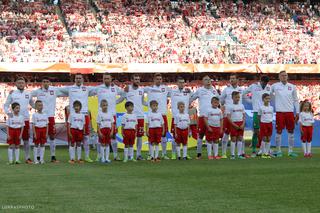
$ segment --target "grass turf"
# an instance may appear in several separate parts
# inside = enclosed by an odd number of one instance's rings
[[[97,163],[78,165],[70,165],[66,163],[68,159],[68,152],[66,148],[57,149],[57,155],[62,162],[58,164],[47,163],[43,165],[6,165],[7,159],[7,149],[3,146],[0,150],[0,172],[1,176],[0,187],[0,204],[3,212],[140,212],[256,212],[319,212],[320,206],[319,200],[320,188],[320,149],[314,149],[314,157],[310,159],[299,158],[293,159],[286,158],[268,159],[227,160],[213,161],[204,160],[174,161],[170,160],[153,163],[147,161],[122,163],[123,162],[113,162],[109,165]],[[5,209],[7,205],[33,205],[34,209]],[[49,148],[46,152],[46,159],[49,163]],[[189,153],[194,156],[196,152],[192,149]]]

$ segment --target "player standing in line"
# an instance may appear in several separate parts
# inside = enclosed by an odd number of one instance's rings
[[[299,117],[299,102],[297,94],[296,86],[288,82],[288,75],[285,70],[279,72],[279,78],[280,82],[274,83],[271,87],[271,92],[275,97],[276,119],[276,128],[277,132],[276,137],[276,144],[277,148],[276,157],[282,157],[281,144],[281,138],[283,129],[287,128],[288,134],[288,156],[293,157],[297,157],[297,154],[293,151],[294,143],[294,135],[295,121],[297,121]],[[294,109],[296,112],[296,118],[294,115]]]
[[[231,159],[235,159],[235,147],[237,143],[238,158],[241,159],[247,159],[243,156],[242,152],[243,146],[242,147],[245,122],[245,110],[243,104],[240,103],[241,96],[240,92],[236,91],[233,91],[232,94],[233,103],[232,104],[228,104],[226,109],[228,121],[230,124],[231,145]]]
[[[181,101],[177,103],[177,107],[179,111],[178,114],[175,114],[174,121],[175,121],[174,130],[175,134],[176,150],[178,156],[178,160],[181,160],[181,143],[183,146],[183,160],[187,160],[187,147],[189,132],[190,119],[188,114],[185,109],[187,108],[184,102]],[[189,103],[190,102],[186,103],[189,104]]]
[[[134,149],[133,147],[135,142],[137,125],[138,121],[136,116],[133,112],[134,108],[134,104],[129,101],[125,103],[125,107],[127,112],[123,115],[121,125],[122,123],[122,129],[121,127],[123,138],[123,142],[125,146],[124,151],[124,158],[123,162],[127,162],[128,160],[132,161],[136,161],[134,158]]]
[[[95,92],[93,92],[97,95],[98,99],[98,104],[100,105],[102,100],[107,100],[108,102],[108,112],[112,114],[114,117],[114,121],[115,123],[113,131],[113,135],[111,139],[111,143],[113,154],[114,160],[119,162],[120,158],[118,156],[118,144],[116,139],[116,135],[118,132],[117,124],[116,119],[116,104],[122,102],[125,96],[125,93],[117,86],[112,83],[112,78],[111,74],[107,73],[103,73],[103,83],[95,88]],[[98,151],[100,150],[98,147]],[[118,98],[116,97],[121,96]]]
[[[161,139],[162,151],[162,158],[166,160],[170,158],[167,155],[167,140],[166,135],[168,131],[167,109],[168,96],[169,96],[171,89],[165,85],[162,84],[162,76],[159,72],[154,75],[154,84],[153,86],[145,87],[145,91],[147,94],[149,106],[149,111],[152,111],[150,103],[155,100],[158,102],[158,112],[162,114],[164,122],[164,130],[165,128],[164,134],[163,134]],[[150,150],[150,143],[149,145],[149,152]]]
[[[42,80],[42,87],[31,92],[32,97],[36,97],[36,99],[42,101],[43,105],[43,113],[47,115],[48,117],[48,132],[50,148],[51,158],[51,162],[56,163],[58,162],[55,155],[56,146],[55,141],[55,136],[56,132],[55,125],[55,118],[56,102],[56,98],[62,96],[62,95],[57,87],[54,87],[50,85],[51,83],[49,79],[50,78],[44,77]]]
[[[207,146],[208,158],[209,160],[216,159],[218,160],[222,158],[218,156],[218,153],[219,141],[223,133],[223,116],[222,112],[219,108],[219,98],[217,97],[212,97],[211,101],[212,107],[208,110],[206,115],[205,116],[205,121],[207,130],[206,135]],[[212,156],[212,148],[213,146],[214,156]]]
[[[191,135],[196,141],[198,138],[198,115],[197,108],[193,105],[195,104],[191,104],[189,107],[188,114],[189,112],[190,122],[190,131],[189,135]]]
[[[59,88],[59,91],[63,94],[69,96],[69,106],[73,106],[74,101],[79,101],[81,104],[81,112],[79,112],[85,116],[85,122],[84,133],[83,144],[85,151],[85,161],[91,163],[93,162],[90,157],[89,139],[90,131],[90,117],[88,113],[88,97],[94,95],[94,92],[95,88],[90,86],[85,86],[84,83],[84,79],[82,74],[75,74],[74,78],[75,84],[71,86],[68,86]],[[71,115],[75,112],[74,108],[70,108],[70,115]]]
[[[270,153],[271,138],[273,129],[272,120],[273,122],[273,115],[274,111],[272,106],[270,106],[270,103],[271,99],[270,94],[266,93],[265,92],[262,96],[263,103],[264,104],[259,107],[258,113],[258,117],[260,121],[260,138],[262,139],[261,148],[261,149],[263,153],[262,158],[271,158],[269,153]]]
[[[227,146],[231,129],[231,126],[227,117],[226,110],[228,106],[233,104],[233,101],[232,94],[234,91],[239,92],[240,95],[239,104],[242,104],[242,100],[243,92],[242,88],[238,85],[239,81],[239,80],[236,74],[231,74],[229,79],[230,85],[227,86],[222,92],[220,101],[221,101],[225,113],[224,114],[225,118],[224,119],[224,134],[222,138],[222,158],[225,159],[227,158],[226,154]],[[245,144],[243,141],[242,145],[243,150],[241,152],[244,158],[245,157],[249,157],[250,156],[246,156],[244,151],[245,149]]]
[[[111,163],[110,159],[109,158],[110,151],[111,137],[113,136],[114,132],[114,118],[112,114],[108,112],[108,102],[105,100],[101,100],[100,105],[101,109],[102,110],[98,112],[97,121],[97,131],[99,139],[100,147],[100,161],[103,163]]]
[[[302,145],[305,159],[306,158],[310,158],[312,157],[311,146],[313,131],[314,119],[314,115],[313,115],[311,103],[307,101],[305,101],[301,103],[299,121],[300,125],[301,137]]]
[[[204,137],[207,130],[205,123],[205,116],[211,107],[210,101],[214,96],[219,97],[219,95],[217,91],[212,85],[211,78],[207,75],[202,78],[203,86],[198,89],[192,96],[190,100],[190,103],[197,99],[199,100],[199,108],[198,129],[197,150],[197,159],[201,159],[202,153],[202,142]]]
[[[171,98],[171,109],[172,113],[171,130],[172,135],[173,133],[172,146],[172,157],[171,159],[175,160],[176,158],[176,152],[175,133],[175,116],[179,114],[179,110],[177,104],[180,102],[184,103],[184,113],[188,114],[188,108],[190,101],[191,95],[191,91],[190,89],[185,87],[185,81],[182,77],[178,77],[177,80],[177,84],[178,88],[176,89],[172,89],[169,94]]]
[[[255,83],[250,85],[244,92],[244,96],[251,93],[251,99],[253,110],[253,126],[252,147],[252,157],[256,157],[256,148],[258,144],[259,137],[260,121],[258,117],[258,112],[261,106],[263,106],[263,99],[262,97],[264,93],[270,94],[271,92],[271,87],[268,83],[269,81],[269,77],[265,75],[264,75],[260,77],[260,82]]]
[[[7,134],[8,134],[7,138],[7,142],[9,146],[8,149],[8,157],[9,161],[8,163],[9,165],[16,164],[22,164],[19,160],[20,149],[20,145],[22,137],[23,130],[25,123],[24,116],[20,115],[20,104],[14,101],[11,105],[12,112],[12,116],[9,116],[6,122]],[[13,153],[15,153],[15,163],[13,160]]]
[[[136,74],[133,74],[131,78],[132,84],[125,88],[126,96],[125,95],[126,100],[132,102],[134,105],[133,113],[137,116],[138,123],[137,126],[137,145],[136,143],[137,150],[136,157],[137,155],[137,160],[144,160],[141,154],[142,144],[142,137],[144,134],[144,115],[143,106],[148,104],[144,102],[144,90],[140,85],[140,76]]]
[[[146,121],[146,132],[150,146],[149,145],[151,159],[149,160],[156,162],[160,161],[159,154],[159,143],[161,142],[161,138],[165,131],[164,122],[162,114],[158,112],[158,104],[156,100],[152,100],[151,102],[150,100],[150,106],[151,110],[148,113]]]
[[[32,100],[31,94],[30,92],[25,90],[26,83],[24,78],[20,77],[18,78],[17,78],[15,83],[17,88],[17,89],[12,91],[8,96],[5,103],[4,104],[4,110],[6,114],[10,117],[12,117],[12,112],[10,109],[10,105],[13,103],[18,103],[20,106],[20,113],[24,118],[24,126],[22,134],[22,139],[24,142],[25,162],[28,164],[32,164],[32,160],[30,158],[30,144],[29,140],[30,134],[30,124],[29,105],[34,108],[34,103]]]

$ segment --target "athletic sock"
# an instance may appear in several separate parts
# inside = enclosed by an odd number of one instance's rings
[[[40,148],[40,162],[43,162],[44,161],[45,147],[45,146],[41,147]]]
[[[265,146],[264,144],[265,148],[265,152],[263,153],[268,154],[270,153],[270,149],[271,143],[269,140],[269,142],[265,142]]]
[[[243,148],[243,144],[242,141],[238,141],[237,144],[237,150],[238,156],[242,155],[243,151],[242,152]]]
[[[89,154],[90,150],[89,145],[89,136],[84,136],[83,144],[85,152],[85,157],[86,159],[89,158]]]
[[[37,145],[35,145],[33,150],[34,152],[34,162],[35,162],[39,161],[37,159],[38,153],[38,149]]]
[[[242,145],[241,150],[241,154],[244,155],[245,153],[245,142],[243,139],[241,142]]]
[[[19,161],[20,148],[15,148],[15,152],[14,150],[15,154],[15,160],[18,161]]]
[[[187,145],[184,145],[183,148],[183,156],[184,158],[187,157],[187,147],[188,149]]]
[[[25,140],[27,141],[24,141],[24,146],[25,156],[25,160],[31,159],[30,158],[30,147],[29,140]]]
[[[51,156],[55,156],[55,151],[56,147],[55,143],[55,139],[51,140],[52,139],[49,139],[50,149],[50,154]]]
[[[101,158],[101,149],[102,147],[100,143],[97,143],[97,147],[96,145],[97,149],[97,155],[98,159]],[[109,146],[108,144],[107,146]]]
[[[124,148],[124,160],[128,160],[128,148]]]
[[[159,145],[155,145],[155,158],[158,158],[159,156]]]
[[[69,152],[70,160],[75,160],[75,147],[69,146]]]
[[[219,144],[217,143],[213,143],[213,147],[214,155],[216,158],[218,155]]]
[[[177,144],[176,147],[176,153],[178,158],[181,157],[181,149],[180,144]]]
[[[307,146],[305,142],[302,142],[302,146],[304,154],[307,154]]]
[[[117,141],[114,139],[111,140],[112,151],[113,149],[113,154],[114,158],[117,158]]]
[[[267,154],[266,146],[266,142],[264,141],[262,141],[261,145],[260,149],[261,147],[262,154]]]
[[[313,143],[309,142],[307,144],[307,153],[309,154],[313,153],[311,151],[312,144]]]
[[[202,152],[202,139],[198,138],[197,143],[197,154],[201,154]]]
[[[10,146],[8,149],[8,158],[9,162],[13,162],[13,150]]]
[[[222,140],[222,155],[226,155],[228,142],[229,135],[228,134],[224,134]]]
[[[166,137],[162,137],[161,139],[162,151],[162,156],[165,156],[166,154],[167,148],[167,144]]]
[[[235,142],[231,142],[231,155],[233,155],[234,157],[235,153],[235,149],[236,143]]]
[[[208,157],[212,156],[212,144],[207,142],[207,151]]]
[[[289,148],[288,150],[289,154],[291,152],[293,152],[294,142],[294,134],[290,133],[288,133],[288,144]]]
[[[252,140],[252,152],[256,152],[256,148],[258,141],[258,137],[256,133],[253,133]]]
[[[175,154],[177,149],[176,148],[177,146],[181,146],[179,145],[177,145],[174,139],[172,139],[172,154]]]
[[[149,153],[152,158],[154,158],[155,157],[154,152],[154,147],[152,144],[151,146],[149,142]]]
[[[137,149],[136,153],[137,157],[140,156],[141,156],[142,142],[142,137],[137,137],[137,144],[136,145]]]
[[[110,145],[107,144],[105,148],[105,160],[109,160],[110,150]]]
[[[134,148],[133,147],[129,147],[129,152],[128,156],[129,154],[129,159],[133,159],[134,157]]]
[[[106,160],[105,155],[105,151],[106,147],[102,146],[100,148],[100,157],[102,162],[104,162]]]
[[[278,149],[278,152],[281,152],[281,141],[282,137],[281,139],[281,134],[278,134],[277,132],[275,140],[277,149]]]
[[[81,160],[82,148],[80,145],[78,148],[77,146],[77,159],[80,160]]]

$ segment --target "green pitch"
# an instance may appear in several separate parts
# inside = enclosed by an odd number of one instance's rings
[[[43,165],[6,165],[7,159],[7,149],[3,146],[0,150],[0,204],[1,212],[117,212],[149,213],[160,212],[250,212],[319,212],[320,206],[319,198],[320,190],[320,148],[314,149],[314,157],[310,159],[299,158],[295,159],[284,158],[278,159],[259,159],[210,161],[206,160],[174,161],[170,160],[153,163],[147,161],[122,163],[123,162],[113,162],[109,165],[97,163],[78,165],[70,165],[66,163],[68,159],[68,152],[66,147],[58,148],[57,155],[62,162],[58,164],[47,163]],[[21,209],[17,210],[5,209],[9,206],[23,206],[25,205],[33,206],[33,210]],[[49,162],[49,151],[47,147],[45,160]],[[195,152],[191,149],[190,155],[195,157]],[[93,151],[90,157],[94,157]]]

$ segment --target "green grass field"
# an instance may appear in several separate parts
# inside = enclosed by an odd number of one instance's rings
[[[97,163],[78,165],[71,165],[67,163],[68,157],[68,149],[62,147],[57,150],[57,156],[62,162],[58,164],[47,163],[43,165],[6,165],[7,159],[7,151],[6,147],[0,147],[0,154],[0,211],[7,212],[130,212],[138,213],[147,212],[247,212],[319,212],[320,208],[319,196],[320,192],[320,149],[314,149],[314,156],[311,160],[300,157],[295,159],[284,158],[272,159],[224,160],[214,161],[204,160],[174,161],[170,160],[153,163],[146,161],[124,163],[120,162],[113,162],[109,165]],[[5,209],[9,206],[31,205],[34,209]],[[49,162],[49,149],[46,148],[46,161]],[[190,150],[190,154],[194,156],[196,151]],[[94,157],[93,151],[90,156]]]

